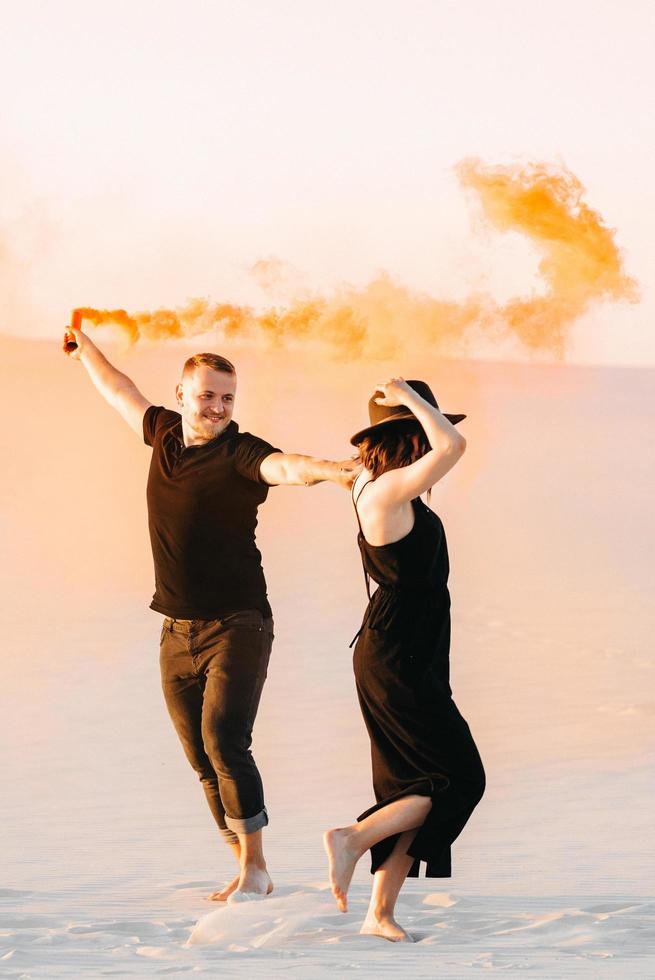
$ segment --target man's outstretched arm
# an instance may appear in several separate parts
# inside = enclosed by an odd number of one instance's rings
[[[350,459],[339,461],[320,460],[313,457],[295,454],[287,454],[276,452],[265,457],[260,466],[260,478],[269,485],[299,485],[312,486],[323,481],[331,481],[349,490],[361,467],[361,462]]]
[[[95,387],[110,405],[115,408],[137,435],[143,438],[143,418],[146,410],[151,404],[140,392],[130,378],[115,368],[89,338],[81,330],[72,330],[78,347],[67,355],[76,360],[80,360],[86,369]]]

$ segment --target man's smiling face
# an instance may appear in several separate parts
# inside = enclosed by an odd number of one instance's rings
[[[214,439],[224,431],[232,418],[236,389],[236,375],[216,370],[202,363],[184,374],[182,381],[176,388],[178,408],[182,416],[184,436],[186,445],[198,445]]]

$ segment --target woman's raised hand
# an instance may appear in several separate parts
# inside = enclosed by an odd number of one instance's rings
[[[406,405],[406,401],[407,395],[416,397],[416,393],[402,377],[390,378],[386,383],[381,383],[376,385],[376,391],[382,392],[382,395],[375,397],[374,400],[377,404],[384,405],[391,407]]]

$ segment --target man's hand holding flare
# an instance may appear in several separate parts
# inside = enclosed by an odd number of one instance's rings
[[[80,357],[83,344],[83,335],[81,331],[81,326],[82,318],[79,310],[73,310],[71,317],[71,323],[65,333],[63,343],[63,349],[66,354],[74,359],[79,359]]]

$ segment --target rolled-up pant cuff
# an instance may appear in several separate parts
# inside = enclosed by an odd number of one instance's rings
[[[247,834],[256,832],[266,826],[269,821],[265,806],[259,813],[253,816],[245,818],[235,818],[225,815],[225,822],[229,830],[239,834]]]

